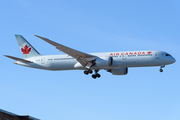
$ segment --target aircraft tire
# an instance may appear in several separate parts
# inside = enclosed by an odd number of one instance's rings
[[[96,74],[96,77],[100,78],[102,76],[100,74]]]
[[[88,71],[84,71],[84,74],[88,75]]]
[[[158,70],[161,72],[163,72],[163,69]]]
[[[89,68],[88,73],[92,74],[94,72],[90,69]]]
[[[95,76],[93,73],[92,78],[96,79],[96,74]]]

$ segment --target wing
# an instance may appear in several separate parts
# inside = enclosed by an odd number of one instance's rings
[[[37,37],[45,41],[54,46],[61,51],[69,55],[70,56],[71,56],[77,60],[82,66],[86,66],[87,68],[91,67],[92,63],[90,62],[96,58],[96,56],[95,56],[81,52],[65,46],[55,42],[43,37],[41,37],[37,35],[34,35]]]

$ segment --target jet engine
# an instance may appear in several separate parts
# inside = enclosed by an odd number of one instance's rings
[[[110,72],[114,75],[126,75],[128,72],[128,68],[121,68],[117,69],[111,69],[107,71]]]
[[[111,57],[98,57],[95,61],[95,66],[102,67],[111,67],[113,64],[113,58]]]

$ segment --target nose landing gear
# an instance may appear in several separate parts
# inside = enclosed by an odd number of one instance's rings
[[[161,65],[160,68],[160,70],[158,71],[163,72],[163,69],[161,69],[165,67],[165,65]]]
[[[163,72],[163,69],[158,70],[161,72]]]

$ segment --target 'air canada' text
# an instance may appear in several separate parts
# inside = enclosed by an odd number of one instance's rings
[[[143,55],[147,54],[151,54],[153,52],[150,51],[148,52],[129,52],[115,53],[111,53],[110,56],[114,56],[123,55],[141,55],[145,54]]]

